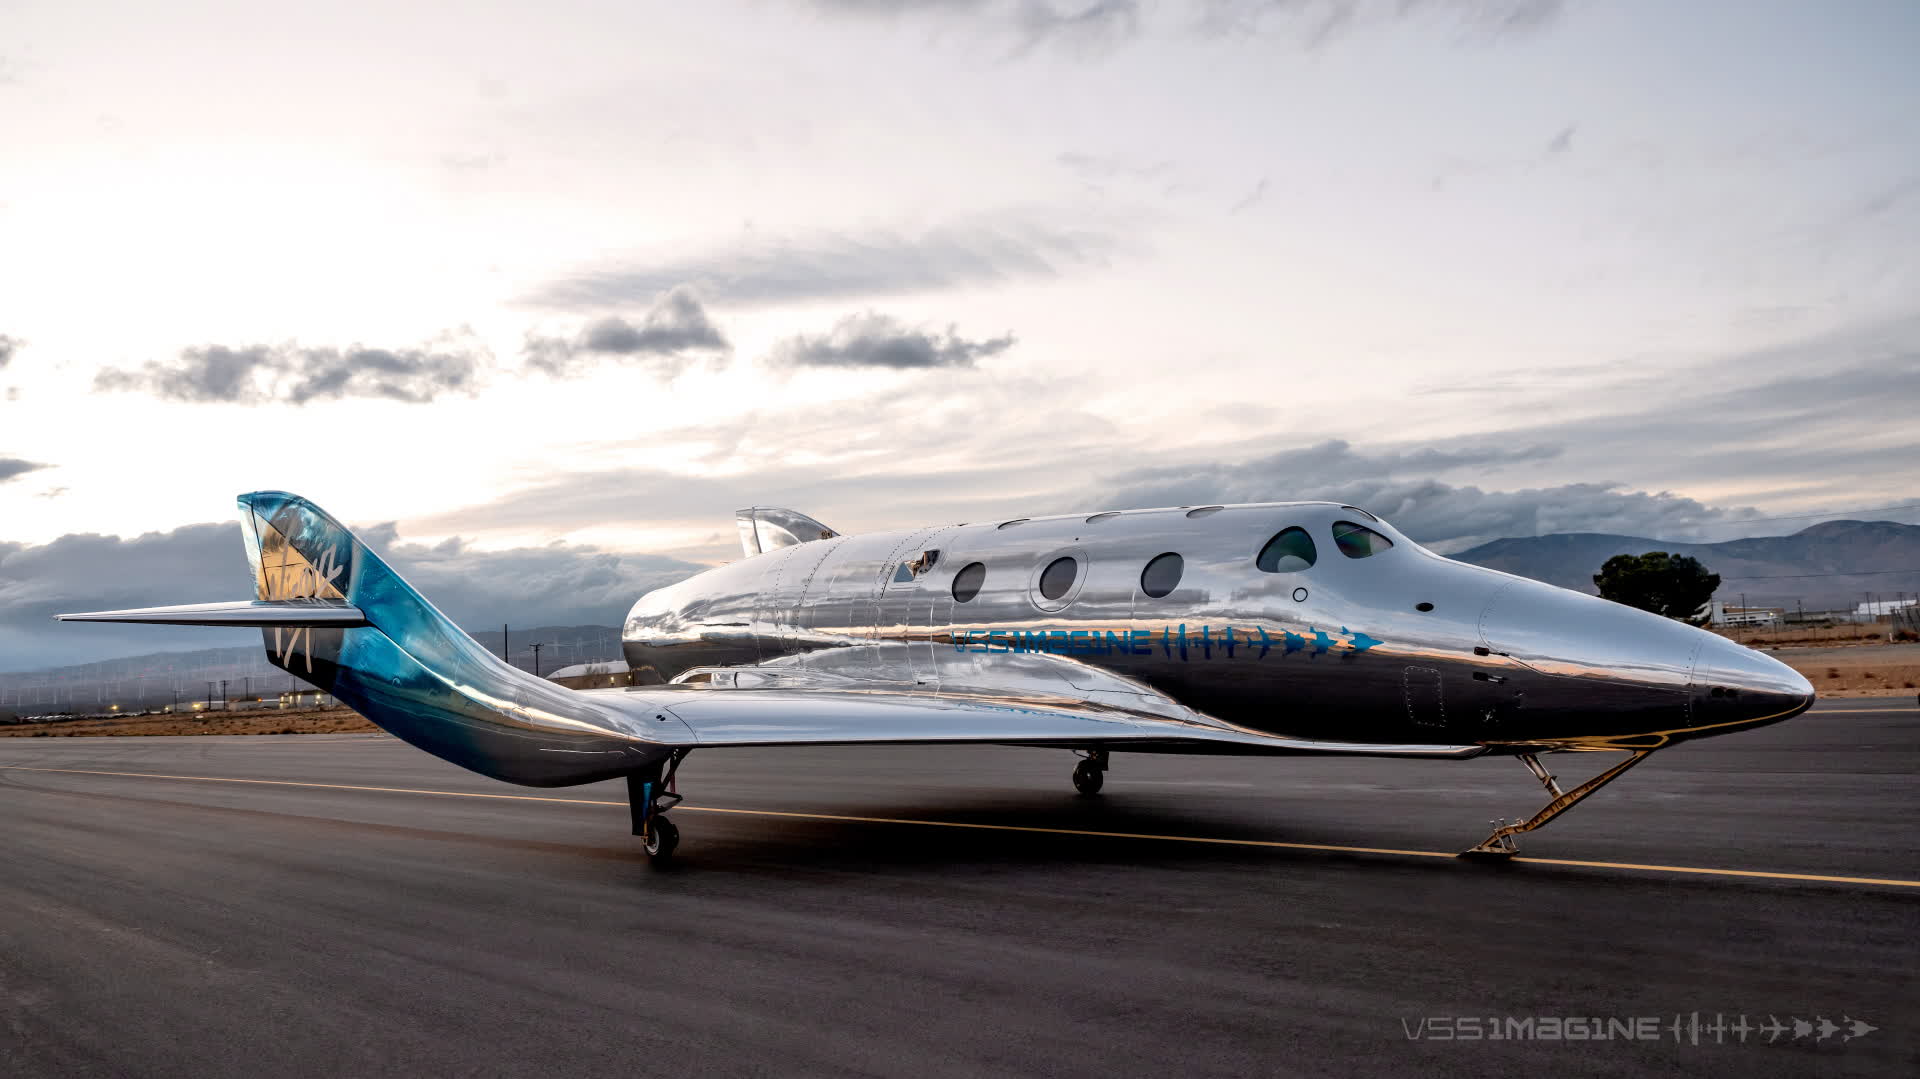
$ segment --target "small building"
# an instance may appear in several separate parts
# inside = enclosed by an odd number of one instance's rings
[[[1714,626],[1735,627],[1767,627],[1778,626],[1784,622],[1786,613],[1785,608],[1730,606],[1716,600],[1711,605],[1711,621]]]
[[[1858,620],[1871,620],[1889,616],[1898,616],[1912,613],[1916,605],[1920,603],[1920,599],[1900,599],[1865,601],[1857,605],[1853,611]]]

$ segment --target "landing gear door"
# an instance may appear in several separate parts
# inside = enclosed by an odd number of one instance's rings
[[[1438,729],[1447,726],[1445,703],[1442,688],[1442,677],[1439,669],[1419,666],[1407,666],[1403,678],[1405,701],[1410,722],[1418,727]]]

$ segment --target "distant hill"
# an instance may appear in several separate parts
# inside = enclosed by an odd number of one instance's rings
[[[268,663],[261,645],[180,652],[164,652],[30,671],[0,673],[0,707],[24,714],[58,710],[93,711],[115,702],[128,709],[207,699],[210,682],[228,681],[227,697],[272,696],[295,686],[287,674]],[[515,628],[510,631],[513,664],[524,669],[534,669],[532,644],[540,643],[539,669],[546,674],[568,664],[620,658],[622,654],[617,627],[583,626]],[[472,634],[478,643],[498,656],[503,634],[496,628]]]
[[[1809,610],[1853,607],[1871,593],[1891,598],[1901,592],[1920,596],[1920,526],[1881,521],[1839,521],[1817,524],[1787,536],[1746,538],[1714,543],[1692,543],[1607,534],[1577,533],[1493,541],[1452,556],[1456,559],[1595,594],[1592,577],[1610,556],[1661,551],[1695,557],[1724,579],[1718,598],[1735,602],[1743,592],[1751,604],[1793,607],[1797,602]],[[1904,570],[1900,573],[1863,573],[1878,570]]]

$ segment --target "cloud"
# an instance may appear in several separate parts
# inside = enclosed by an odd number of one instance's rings
[[[731,346],[690,289],[680,285],[662,294],[638,325],[617,317],[604,317],[587,325],[571,340],[529,334],[524,353],[528,366],[554,377],[567,377],[598,357],[647,366],[662,379],[672,380],[703,353],[713,354],[729,352]]]
[[[1116,154],[1100,155],[1066,151],[1056,156],[1057,162],[1087,182],[1121,179],[1144,181],[1154,180],[1165,176],[1173,167],[1171,161],[1161,160],[1148,163]]]
[[[824,231],[802,236],[749,237],[716,250],[673,258],[640,260],[580,272],[544,286],[526,298],[531,305],[561,310],[604,309],[633,303],[688,284],[713,303],[746,306],[906,294],[994,284],[1017,279],[1055,277],[1070,269],[1102,266],[1122,250],[1117,232],[1098,225],[1075,227],[1035,215],[1007,214],[916,231]]]
[[[1920,400],[1920,317],[1827,334],[1771,349],[1747,352],[1679,369],[1650,369],[1617,379],[1584,378],[1573,402],[1567,382],[1544,383],[1523,372],[1515,386],[1487,391],[1488,406],[1520,419],[1503,430],[1481,435],[1512,443],[1552,442],[1567,447],[1567,466],[1610,475],[1659,476],[1661,486],[1792,492],[1794,505],[1860,505],[1861,492],[1878,481],[1883,489],[1869,498],[1905,491],[1903,464],[1920,458],[1920,434],[1911,421],[1911,401]],[[1536,408],[1552,409],[1552,420],[1530,419]],[[1489,386],[1506,381],[1499,371],[1489,371]]]
[[[609,551],[588,545],[556,543],[543,546],[488,551],[471,549],[458,537],[432,546],[403,542],[394,523],[357,528],[355,532],[444,613],[460,625],[485,629],[506,621],[527,625],[620,625],[632,604],[645,592],[675,582],[710,567],[663,555]]]
[[[895,15],[917,12],[943,12],[976,10],[985,6],[985,0],[811,0],[815,6],[824,9],[864,15]]]
[[[301,406],[316,399],[373,398],[424,404],[448,392],[474,392],[481,367],[491,358],[482,347],[457,341],[403,351],[354,346],[344,350],[293,345],[206,346],[184,349],[174,362],[150,361],[137,371],[106,369],[95,375],[96,390],[147,392],[164,399],[192,402],[258,403],[278,400]]]
[[[1268,177],[1262,177],[1247,195],[1240,200],[1230,209],[1230,213],[1237,214],[1254,207],[1264,200],[1269,186],[1269,181]]]
[[[40,545],[0,542],[0,669],[18,670],[149,652],[258,644],[258,632],[186,628],[53,624],[53,613],[243,598],[252,592],[237,526],[207,522],[129,538],[73,533]],[[610,552],[588,546],[563,544],[499,551],[472,551],[458,540],[433,546],[405,543],[390,522],[354,531],[456,623],[482,631],[508,621],[516,625],[617,625],[640,594],[702,570],[703,566],[664,556]]]
[[[1140,28],[1140,8],[1137,0],[1096,0],[1092,2],[1059,6],[1049,0],[1027,0],[1012,10],[1013,25],[1022,39],[1021,51],[1029,51],[1041,45],[1051,45],[1081,56],[1095,56],[1107,52],[1135,36]]]
[[[1290,34],[1305,48],[1316,49],[1355,29],[1398,21],[1437,20],[1451,24],[1465,38],[1495,39],[1538,32],[1556,22],[1564,9],[1561,0],[1199,0],[1197,25],[1203,34],[1248,37]]]
[[[0,335],[0,369],[5,368],[11,361],[24,341],[5,335]]]
[[[1575,401],[1565,382],[1525,371],[1510,379],[1490,370],[1481,385],[1492,414],[1514,417],[1506,427],[1404,453],[1362,453],[1339,441],[1269,454],[1226,452],[1218,457],[1242,463],[1142,469],[1113,478],[1117,502],[1155,504],[1312,498],[1354,503],[1386,517],[1417,538],[1454,550],[1493,538],[1573,531],[1603,531],[1672,539],[1720,540],[1744,531],[1737,520],[1762,515],[1759,510],[1716,507],[1666,492],[1649,493],[1612,477],[1656,477],[1661,488],[1748,491],[1794,509],[1900,503],[1911,490],[1904,464],[1920,457],[1920,435],[1910,422],[1911,402],[1920,398],[1920,319],[1907,319],[1683,368],[1642,372],[1609,380],[1585,375]],[[1485,473],[1495,467],[1535,480],[1507,491],[1486,489]],[[1463,473],[1475,483],[1440,482],[1447,473]],[[1591,482],[1553,482],[1568,476],[1604,478]],[[1786,530],[1770,525],[1747,534]],[[1542,408],[1554,418],[1531,418]]]
[[[987,30],[1011,36],[1016,42],[1015,54],[1028,52],[1040,46],[1053,46],[1072,54],[1089,56],[1101,54],[1136,35],[1141,23],[1140,0],[810,0],[814,7],[841,15],[897,18],[905,16],[967,16]]]
[[[22,475],[47,468],[52,466],[16,458],[6,457],[0,457],[0,483],[8,482]]]
[[[1890,187],[1881,191],[1865,203],[1861,211],[1864,216],[1876,216],[1887,212],[1916,195],[1920,195],[1920,176],[1909,177]]]
[[[1576,130],[1576,126],[1568,126],[1557,134],[1549,143],[1547,147],[1548,154],[1554,155],[1562,154],[1570,150],[1573,137]]]
[[[842,317],[825,336],[796,335],[776,345],[769,362],[784,367],[920,369],[973,367],[980,358],[998,355],[1016,343],[1012,333],[973,342],[959,337],[951,325],[943,332],[911,327],[889,316],[869,312]]]
[[[1285,450],[1250,460],[1226,453],[1231,463],[1200,463],[1133,470],[1110,477],[1113,505],[1147,506],[1311,500],[1338,501],[1372,511],[1423,543],[1444,550],[1459,550],[1495,538],[1563,532],[1599,531],[1675,537],[1694,534],[1701,526],[1729,519],[1734,512],[1668,493],[1648,494],[1617,483],[1577,483],[1505,491],[1441,482],[1436,475],[1460,470],[1477,473],[1554,459],[1562,453],[1558,446],[1536,445],[1513,449],[1490,447],[1361,453],[1343,441],[1335,440],[1308,447]]]

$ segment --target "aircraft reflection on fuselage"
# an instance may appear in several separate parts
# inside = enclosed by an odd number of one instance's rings
[[[1285,630],[1276,635],[1259,626],[1246,627],[1201,625],[1191,627],[1184,623],[1159,628],[1101,629],[954,627],[945,637],[956,652],[991,653],[1041,653],[1055,655],[1153,655],[1157,647],[1160,656],[1212,660],[1217,650],[1222,658],[1266,658],[1277,649],[1282,656],[1304,653],[1310,657],[1336,652],[1342,655],[1356,655],[1386,642],[1341,626],[1336,637],[1317,627],[1307,627],[1306,635]]]

